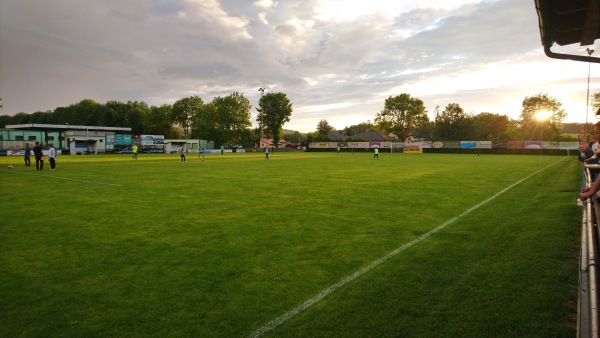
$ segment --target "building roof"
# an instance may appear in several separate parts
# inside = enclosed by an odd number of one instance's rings
[[[535,6],[538,16],[540,34],[542,43],[546,55],[552,58],[589,62],[600,63],[600,58],[596,57],[592,57],[588,50],[588,56],[571,54],[557,53],[551,50],[555,43],[560,46],[575,44],[586,46],[592,45],[596,39],[600,38],[600,1],[596,0],[535,0]]]
[[[273,143],[273,139],[271,138],[268,139],[264,138],[262,139],[260,139],[260,141],[266,144],[272,145]],[[283,139],[280,139],[278,143],[279,144],[283,144],[287,143],[287,141]]]
[[[377,132],[373,131],[369,131],[367,132],[363,132],[359,133],[354,137],[356,138],[365,139],[363,140],[370,141],[381,141],[386,139],[384,136]]]

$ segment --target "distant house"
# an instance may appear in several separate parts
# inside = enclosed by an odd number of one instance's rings
[[[260,139],[254,144],[258,143],[258,147],[262,149],[267,147],[270,148],[285,148],[288,144],[289,142],[283,139],[280,139],[277,145],[277,147],[275,147],[273,139]]]
[[[566,137],[568,137],[579,140],[579,136],[581,131],[581,128],[586,124],[582,123],[563,123],[562,125],[561,132],[561,136]],[[588,127],[587,134],[588,136],[594,133],[594,124],[590,123],[588,123]]]
[[[369,131],[367,132],[363,132],[356,135],[351,138],[354,139],[361,139],[365,141],[382,141],[386,140],[386,137],[377,132],[373,131]]]
[[[301,143],[298,143],[288,142],[285,147],[291,149],[301,149]]]
[[[335,130],[337,131],[333,131],[328,134],[329,139],[335,141],[344,141],[348,139],[349,138],[344,130]]]

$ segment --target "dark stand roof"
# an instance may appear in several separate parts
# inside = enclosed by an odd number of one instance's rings
[[[546,55],[552,58],[589,62],[600,63],[600,58],[581,55],[565,54],[553,52],[551,48],[555,43],[560,46],[568,45],[577,43],[583,46],[593,45],[596,39],[600,38],[600,0],[535,0],[535,5],[539,20],[539,26],[542,43]]]

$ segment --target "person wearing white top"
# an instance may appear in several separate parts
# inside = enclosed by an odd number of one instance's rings
[[[590,140],[594,140],[595,138],[595,142],[592,144],[591,148],[594,154],[592,157],[585,159],[586,164],[587,163],[598,163],[599,154],[598,150],[600,145],[599,142],[598,138],[600,135],[600,122],[595,123],[595,134],[594,134],[590,136]]]
[[[48,155],[50,163],[51,169],[49,170],[55,170],[56,162],[56,150],[52,144],[49,145],[49,150]]]

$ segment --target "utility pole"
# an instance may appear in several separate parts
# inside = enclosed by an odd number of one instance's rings
[[[587,136],[588,123],[589,107],[589,97],[590,77],[590,67],[591,63],[589,61],[588,64],[588,79],[587,86],[586,107],[586,115],[585,122],[584,135],[584,139],[583,141],[586,145],[588,141]],[[594,51],[593,49],[587,48],[586,49],[587,54],[588,52],[588,56],[591,56]]]

